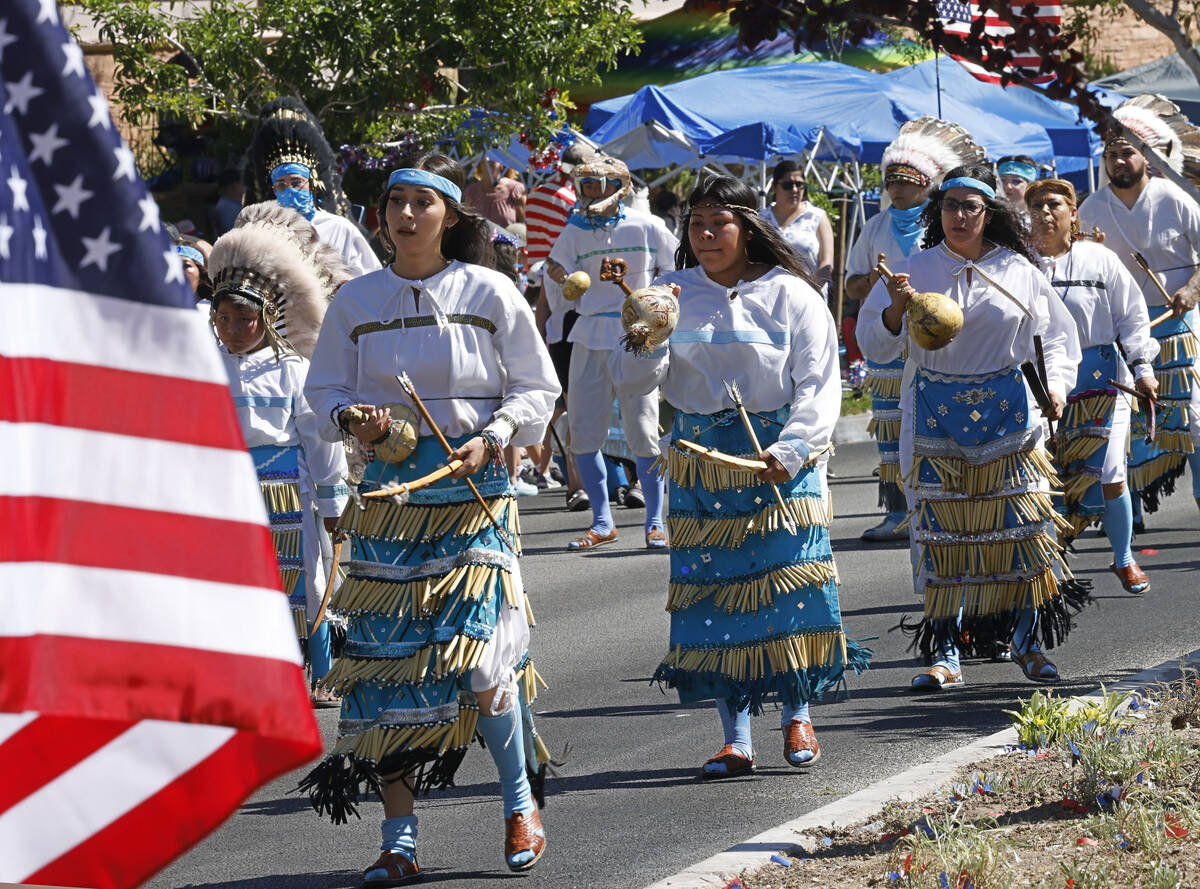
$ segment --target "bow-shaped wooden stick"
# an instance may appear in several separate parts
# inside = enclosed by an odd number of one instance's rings
[[[1159,277],[1149,266],[1143,255],[1139,252],[1134,252],[1134,259],[1138,265],[1154,283],[1169,307],[1172,303],[1172,297],[1167,292]],[[1167,311],[1150,322],[1150,329],[1174,316],[1174,309],[1170,307]],[[1194,332],[1182,316],[1180,319],[1188,332],[1195,336]]]
[[[740,390],[736,383],[723,381],[727,393],[737,410],[756,453],[763,453],[759,442],[742,400]],[[775,482],[770,484],[776,500],[782,511],[784,526],[793,536],[797,534],[797,527],[792,517],[791,512]],[[765,462],[762,468],[766,468]]]

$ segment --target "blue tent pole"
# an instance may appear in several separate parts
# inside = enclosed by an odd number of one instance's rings
[[[937,93],[938,111],[938,117],[942,118],[941,96],[940,73],[940,52],[935,49],[935,73]]]

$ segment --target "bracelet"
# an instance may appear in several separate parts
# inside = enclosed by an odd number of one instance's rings
[[[503,446],[497,434],[489,429],[484,429],[479,434],[484,443],[488,453],[488,462],[494,462],[499,470],[504,471],[503,456]]]

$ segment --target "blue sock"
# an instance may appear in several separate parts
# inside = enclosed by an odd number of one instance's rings
[[[593,514],[592,530],[603,535],[610,534],[614,526],[608,498],[607,483],[607,474],[603,455],[598,451],[586,453],[574,453],[580,479],[589,498]]]
[[[724,732],[724,743],[732,746],[735,752],[747,759],[752,759],[753,753],[749,708],[733,713],[724,699],[717,699],[716,704]],[[722,773],[726,771],[726,767],[722,764],[713,764],[704,766],[706,771]]]
[[[329,624],[327,620],[323,620],[315,633],[310,631],[308,642],[308,651],[314,680],[319,680],[327,674],[332,666]]]
[[[1017,624],[1014,630],[1012,640],[1013,648],[1017,654],[1024,654],[1030,651],[1036,651],[1041,650],[1036,640],[1035,628],[1036,624],[1036,611],[1031,607],[1026,607],[1019,612]]]
[[[638,476],[643,492],[646,503],[645,510],[645,531],[648,532],[653,528],[663,529],[663,500],[664,486],[663,479],[651,468],[657,459],[656,457],[638,457],[635,461]]]
[[[418,820],[416,815],[384,818],[381,825],[383,839],[380,850],[400,853],[411,861],[415,861],[415,852],[418,829]],[[386,872],[380,869],[378,879],[386,878]],[[364,877],[371,879],[371,871]]]
[[[797,720],[811,723],[809,712],[809,702],[804,702],[799,706],[794,708],[785,704],[782,709],[781,726],[785,726],[793,720]]]
[[[1109,539],[1114,557],[1114,562],[1117,567],[1126,567],[1134,562],[1131,547],[1133,517],[1132,502],[1128,487],[1118,497],[1104,500],[1104,529]]]
[[[524,741],[518,708],[513,706],[508,713],[497,716],[479,716],[476,729],[486,742],[499,774],[505,819],[516,813],[528,814],[534,811],[535,807],[526,771]],[[535,853],[531,850],[523,850],[508,858],[510,866],[524,864],[533,859]]]
[[[1187,456],[1192,480],[1192,488],[1194,497],[1200,498],[1200,449]]]

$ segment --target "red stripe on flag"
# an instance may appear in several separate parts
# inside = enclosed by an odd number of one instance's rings
[[[42,715],[35,719],[4,742],[0,749],[0,760],[4,763],[3,778],[0,782],[0,812],[7,810],[60,775],[128,729],[133,724],[128,720],[80,720],[74,717]]]
[[[169,863],[176,856],[208,835],[238,808],[244,798],[258,786],[303,764],[321,751],[320,738],[263,739],[241,731],[209,757],[130,811],[27,879],[26,883],[117,889],[140,884]]]
[[[51,562],[121,570],[129,570],[271,589],[282,589],[270,531],[264,525],[55,498],[0,496],[0,558],[0,562]]]
[[[319,741],[304,675],[298,664],[276,659],[172,646],[66,636],[43,635],[31,637],[0,637],[0,663],[4,663],[4,682],[0,684],[0,712],[74,713],[89,719],[122,720],[154,719],[230,726],[274,737]]]
[[[37,358],[16,358],[0,356],[0,421],[41,423],[218,448],[244,450],[243,439],[227,386],[173,377]]]

